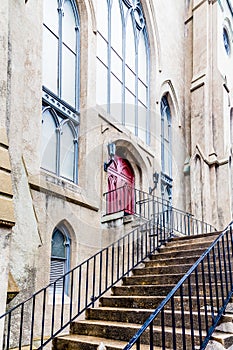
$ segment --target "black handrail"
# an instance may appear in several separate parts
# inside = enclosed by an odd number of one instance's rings
[[[104,193],[104,195],[106,202],[106,215],[116,213],[122,211],[128,214],[133,214],[145,220],[150,220],[159,216],[160,214],[160,222],[163,221],[163,226],[167,226],[167,229],[171,229],[175,232],[178,232],[187,235],[193,235],[206,233],[216,231],[216,230],[212,225],[197,219],[191,214],[171,206],[170,202],[132,187],[126,185],[114,190]]]
[[[177,349],[179,341],[179,348],[186,349],[205,349],[229,302],[233,293],[233,279],[232,275],[233,263],[233,222],[231,222],[228,227],[224,230],[181,279],[146,321],[125,347],[123,350],[130,350],[135,343],[139,350],[141,344],[146,342],[151,350],[156,343],[156,338],[161,331],[159,342],[163,349],[170,348]],[[166,327],[164,320],[164,313],[167,312],[171,315],[172,323],[172,330],[169,337],[165,338]],[[160,332],[154,330],[153,325],[158,317],[162,320],[160,327]],[[186,335],[185,318],[190,325],[190,333]],[[196,326],[199,331],[195,333],[194,322],[194,314],[196,318]],[[176,322],[180,319],[182,320],[176,326]],[[147,338],[144,337],[147,330]]]
[[[138,200],[141,215],[138,216],[145,218],[145,213],[147,216],[147,222],[135,229],[107,247],[101,250],[91,257],[47,286],[34,293],[31,297],[9,310],[0,317],[0,321],[5,319],[5,337],[4,350],[16,347],[20,350],[23,345],[28,345],[31,350],[35,341],[38,343],[37,348],[41,349],[62,331],[66,329],[70,324],[89,307],[94,305],[97,299],[105,293],[124,276],[129,274],[130,271],[147,258],[166,241],[170,239],[174,232],[179,230],[185,234],[206,233],[213,230],[212,226],[194,219],[191,215],[173,208],[166,202],[153,196],[148,197],[143,191],[135,191],[135,195],[134,200]],[[145,208],[142,201],[147,198],[153,204]],[[199,223],[204,227],[202,232]],[[67,293],[67,285],[69,286]]]
[[[5,339],[4,350],[14,347],[21,349],[23,345],[28,345],[31,350],[33,347],[33,343],[37,341],[37,348],[41,349],[63,330],[82,313],[89,307],[93,306],[97,299],[105,293],[124,276],[129,274],[129,272],[148,257],[161,245],[163,240],[170,238],[170,234],[157,223],[156,226],[152,220],[135,229],[107,247],[103,249],[52,283],[38,291],[29,298],[0,316],[0,320],[5,319]],[[67,295],[67,280],[69,283],[69,291]]]

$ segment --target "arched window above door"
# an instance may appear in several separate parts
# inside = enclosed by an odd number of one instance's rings
[[[149,74],[150,60],[149,43],[145,20],[141,4],[139,0],[130,1],[128,0],[97,0],[97,98],[97,104],[102,106],[110,114],[129,129],[137,136],[149,144]]]

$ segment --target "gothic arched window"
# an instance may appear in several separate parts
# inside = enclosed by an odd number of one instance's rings
[[[55,282],[58,278],[62,277],[70,268],[70,239],[67,233],[63,232],[64,230],[57,229],[56,227],[52,235],[51,254],[50,279],[50,283]],[[68,292],[68,278],[64,279],[64,282],[62,278],[56,282],[56,292],[62,292],[63,288],[63,283],[65,286],[66,295]]]
[[[42,130],[42,167],[47,170],[77,183],[78,149],[77,143],[79,119],[79,94],[80,76],[79,71],[80,49],[80,32],[78,11],[74,0],[44,0],[43,50],[43,107]]]
[[[171,130],[171,113],[168,101],[166,96],[163,96],[162,100],[161,101],[161,158],[162,172],[163,174],[168,176],[168,177],[172,178],[172,159]]]
[[[149,144],[149,67],[150,59],[148,38],[145,20],[140,2],[139,0],[97,0],[97,100],[97,104],[105,108],[107,112],[112,114],[118,121],[132,131],[137,136]]]

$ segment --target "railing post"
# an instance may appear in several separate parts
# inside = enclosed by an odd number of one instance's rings
[[[190,214],[187,215],[188,219],[188,235],[189,237],[191,233],[190,230]]]

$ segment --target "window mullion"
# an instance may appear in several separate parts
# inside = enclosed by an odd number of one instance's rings
[[[80,47],[79,32],[79,28],[77,27],[75,28],[76,32],[76,63],[75,72],[76,76],[75,83],[75,107],[77,111],[80,111],[80,104],[79,100],[80,92],[80,58],[79,60],[80,54]]]
[[[139,125],[138,114],[139,113],[138,108],[138,45],[139,41],[137,39],[136,43],[135,58],[135,71],[136,75],[135,84],[135,135],[138,136],[138,129]]]
[[[151,140],[150,139],[150,120],[151,116],[150,107],[150,70],[150,56],[148,44],[148,39],[146,33],[144,32],[145,28],[144,30],[143,28],[143,33],[146,38],[146,42],[147,58],[147,72],[146,76],[147,82],[146,80],[147,86],[147,128],[146,132],[147,144],[149,145]]]
[[[107,82],[107,113],[110,113],[111,93],[111,5],[109,0],[108,3],[108,54],[107,61],[108,59],[108,65]]]
[[[59,6],[58,11],[59,28],[58,31],[59,38],[58,45],[58,94],[59,98],[62,98],[62,24],[63,10],[61,6]]]
[[[60,155],[61,139],[61,127],[57,127],[56,131],[57,139],[56,157],[56,174],[59,178],[60,174]]]
[[[126,62],[126,28],[125,21],[122,25],[123,27],[122,34],[123,32],[122,45],[122,55],[123,59],[122,72],[122,109],[122,124],[125,125],[125,97],[126,81],[125,74],[126,68],[125,70]]]
[[[165,149],[164,140],[164,115],[164,111],[162,111],[161,127],[161,138],[162,140],[161,155],[162,171],[164,174],[165,170],[165,157],[164,150],[165,152],[164,147]]]
[[[74,139],[74,173],[73,171],[74,175],[73,175],[74,177],[74,183],[77,183],[78,181],[78,140],[76,139]]]

